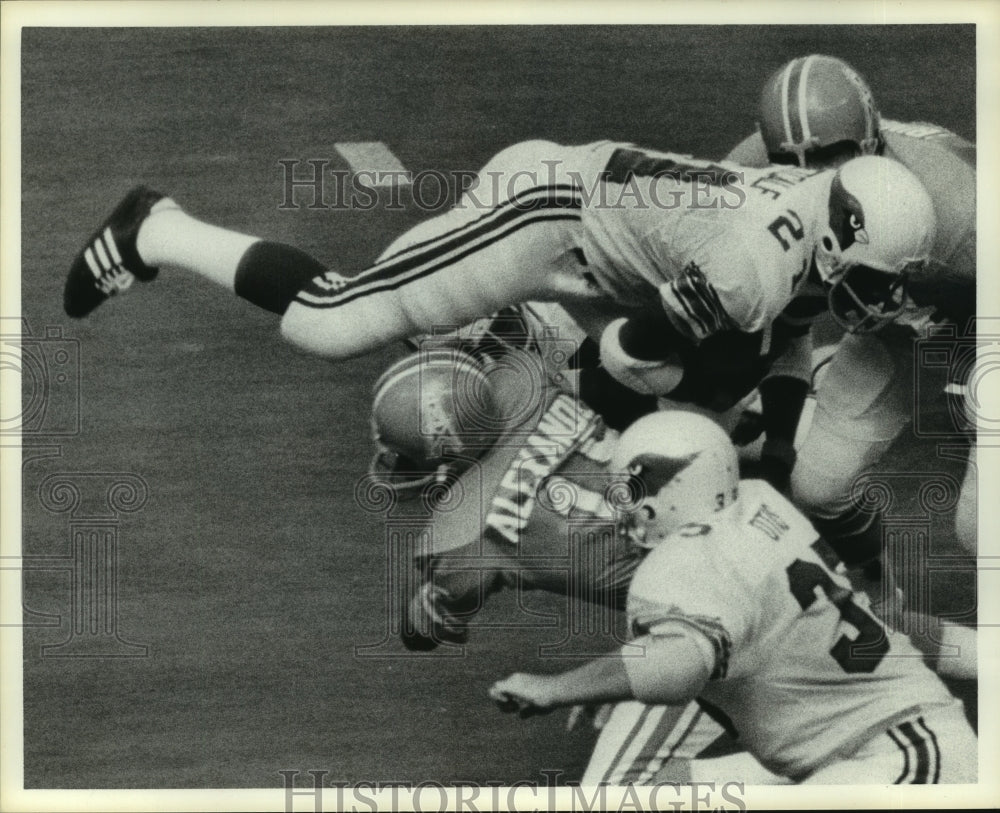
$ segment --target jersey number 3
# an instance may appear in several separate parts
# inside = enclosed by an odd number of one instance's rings
[[[850,673],[872,673],[889,650],[889,642],[880,623],[853,601],[851,591],[836,584],[828,570],[817,563],[796,559],[786,568],[791,592],[803,610],[808,610],[818,599],[817,588],[821,588],[829,601],[837,608],[843,621],[857,629],[859,635],[853,640],[845,635],[840,637],[830,651],[831,655],[844,671]],[[815,542],[812,547],[825,562],[836,562],[836,556],[825,541],[821,539]]]

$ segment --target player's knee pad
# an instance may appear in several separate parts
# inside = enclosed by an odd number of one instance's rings
[[[817,391],[818,414],[827,416],[827,421],[838,424],[838,432],[845,437],[889,441],[896,437],[912,416],[912,350],[895,337],[890,341],[880,335],[865,335],[845,336],[828,366]]]
[[[816,467],[810,460],[799,458],[792,471],[790,481],[790,494],[795,505],[808,514],[834,517],[850,508],[850,495],[851,477],[840,478],[828,476],[828,472]]]
[[[802,466],[797,464],[792,474],[790,485],[792,501],[807,514],[817,531],[831,543],[840,558],[851,567],[866,562],[879,556],[881,552],[881,527],[878,514],[867,510],[856,503],[851,481],[846,483],[838,479],[824,477],[823,473],[808,465]]]
[[[855,437],[849,422],[817,404],[813,414],[813,419],[797,452],[797,461],[791,476],[790,486],[793,502],[807,512],[833,517],[851,508],[851,495],[857,480],[883,456],[891,444],[891,440],[875,440],[864,437]]]

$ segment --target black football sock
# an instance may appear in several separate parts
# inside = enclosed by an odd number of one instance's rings
[[[235,274],[234,287],[236,294],[261,308],[280,315],[284,313],[299,291],[313,279],[328,271],[318,260],[290,245],[268,241],[259,241],[250,246],[240,260]]]
[[[849,567],[856,567],[879,559],[882,555],[882,524],[880,515],[875,512],[867,512],[853,506],[834,518],[813,515],[810,518],[813,524],[833,548],[844,563]]]

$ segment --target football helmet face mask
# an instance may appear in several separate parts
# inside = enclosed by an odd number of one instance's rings
[[[815,54],[795,59],[780,68],[767,81],[761,95],[758,124],[771,163],[824,168],[838,165],[846,158],[863,155],[873,155],[881,152],[880,117],[871,92],[863,78],[846,63],[833,57]]]
[[[371,420],[372,436],[377,448],[369,470],[384,483],[402,496],[408,496],[435,482],[443,482],[448,476],[460,473],[487,451],[499,436],[502,418],[492,386],[485,370],[475,358],[461,351],[440,349],[412,354],[390,366],[375,383]]]
[[[627,486],[627,506],[622,528],[636,544],[647,549],[653,547],[674,532],[689,524],[706,521],[714,513],[732,504],[738,498],[739,470],[736,450],[721,427],[704,415],[683,411],[660,411],[641,418],[622,433],[609,465],[610,471],[624,475]]]
[[[827,287],[830,312],[846,331],[854,333],[874,331],[895,319],[906,304],[909,275],[920,270],[927,263],[936,233],[936,219],[929,195],[917,178],[901,164],[890,159],[872,156],[855,159],[843,165],[832,178],[829,195],[827,227],[821,231],[815,252],[816,269]]]

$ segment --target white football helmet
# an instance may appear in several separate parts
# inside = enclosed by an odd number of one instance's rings
[[[640,418],[622,434],[609,464],[610,471],[626,475],[628,484],[626,530],[636,543],[644,547],[652,547],[683,526],[708,521],[711,515],[738,500],[739,469],[736,451],[725,431],[709,418],[692,412],[671,410],[658,412]]]
[[[412,354],[390,366],[375,383],[371,417],[372,437],[378,449],[369,469],[392,489],[403,494],[410,494],[435,481],[443,481],[448,473],[458,473],[488,451],[502,432],[504,423],[490,379],[482,365],[472,356],[456,349],[436,349]]]
[[[827,285],[830,310],[836,320],[849,332],[865,332],[879,328],[897,317],[906,303],[908,275],[926,265],[936,236],[936,219],[930,196],[910,170],[894,160],[875,156],[865,156],[844,163],[832,178],[828,202],[828,227],[821,230],[815,253],[817,271]]]

